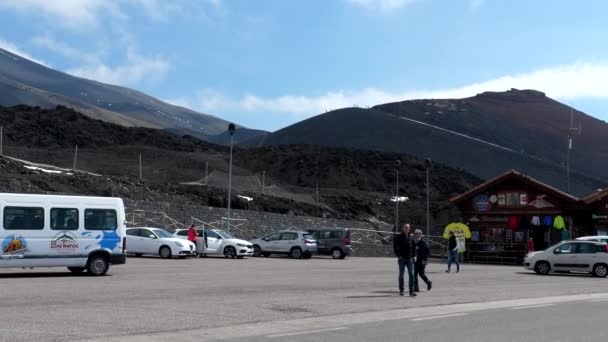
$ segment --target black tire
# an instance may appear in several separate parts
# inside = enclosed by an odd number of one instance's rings
[[[303,258],[305,259],[309,259],[312,258],[312,253],[308,252],[307,252],[303,254]]]
[[[265,252],[263,252],[262,255],[264,257],[270,257],[271,253]]]
[[[86,268],[88,273],[93,276],[102,276],[106,274],[109,268],[109,261],[107,256],[103,254],[97,253],[99,254],[94,254],[89,257]]]
[[[551,270],[550,264],[548,262],[544,261],[540,261],[535,264],[535,268],[534,269],[537,274],[548,275]]]
[[[608,265],[604,264],[595,264],[593,268],[593,275],[596,277],[605,278],[608,274]]]
[[[336,247],[332,249],[330,254],[333,259],[343,259],[347,256],[346,255],[341,249]]]
[[[297,247],[293,247],[295,248],[292,248],[289,255],[293,258],[296,259],[301,259],[303,255],[301,248]]]
[[[261,246],[255,245],[253,247],[254,252],[253,250],[253,256],[256,257],[260,257],[262,254],[262,252],[260,247]]]
[[[135,253],[134,255],[137,257],[140,257],[144,254],[140,253]]]
[[[242,259],[245,257],[243,256],[237,256],[237,259]]]
[[[232,246],[227,246],[226,248],[225,246],[223,253],[226,259],[227,258],[236,258],[237,254],[236,249]]]
[[[68,270],[73,274],[80,274],[85,271],[85,267],[68,267]]]
[[[172,256],[171,248],[165,245],[164,245],[159,248],[159,256],[163,259],[170,259]]]

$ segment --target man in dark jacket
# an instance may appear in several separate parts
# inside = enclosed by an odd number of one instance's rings
[[[422,239],[423,237],[422,231],[420,229],[416,229],[414,236],[414,243],[413,241],[415,259],[414,266],[414,291],[419,293],[418,279],[418,275],[427,285],[427,290],[430,291],[432,287],[432,282],[426,277],[425,272],[425,268],[427,264],[429,255],[430,255],[430,250],[426,242]]]
[[[409,296],[415,297],[416,295],[414,291],[414,279],[412,257],[413,259],[413,253],[412,242],[409,235],[410,229],[410,224],[403,224],[401,234],[396,235],[394,239],[394,252],[398,258],[399,274],[399,285],[400,295],[404,296],[404,277],[405,267],[408,271],[409,289]]]

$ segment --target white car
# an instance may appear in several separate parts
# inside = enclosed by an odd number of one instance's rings
[[[587,236],[576,238],[576,240],[583,241],[596,241],[608,243],[608,236],[603,235],[601,236]]]
[[[229,233],[226,230],[208,229],[197,229],[197,244],[196,253],[204,256],[217,255],[222,255],[227,258],[240,258],[253,255],[253,245],[248,241],[235,238]],[[188,229],[177,229],[173,236],[182,240],[187,240],[187,233]]]
[[[267,257],[273,254],[284,254],[296,259],[309,259],[313,254],[317,252],[317,242],[314,238],[313,235],[305,231],[283,231],[274,233],[258,239],[254,239],[250,242],[254,245],[254,255]]]
[[[134,254],[140,256],[145,254],[150,255],[158,255],[165,260],[174,256],[183,257],[196,255],[195,246],[192,242],[176,238],[169,232],[163,229],[158,228],[140,227],[128,228],[126,232],[127,250],[129,254]]]
[[[598,277],[606,277],[608,274],[608,245],[605,243],[591,240],[587,241],[579,240],[573,241],[563,241],[543,251],[529,252],[524,259],[524,268],[534,271],[539,274],[547,274],[551,272],[586,272]]]

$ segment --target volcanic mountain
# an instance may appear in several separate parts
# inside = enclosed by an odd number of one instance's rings
[[[570,192],[577,195],[588,193],[608,182],[608,124],[547,97],[544,93],[538,91],[512,89],[505,92],[486,92],[470,98],[437,100],[415,100],[384,104],[367,109],[359,108],[346,108],[319,115],[290,126],[268,135],[258,137],[247,142],[249,146],[300,144],[353,148],[410,154],[419,158],[429,158],[453,167],[466,170],[481,178],[490,178],[509,169],[516,169],[561,189],[568,190],[566,169],[569,129],[572,117],[576,129],[570,162],[571,168]]]
[[[0,48],[0,105],[11,106],[22,104],[50,109],[59,105],[72,108],[90,117],[125,126],[137,126],[169,130],[181,134],[189,134],[210,141],[222,142],[225,138],[222,134],[227,130],[228,122],[222,119],[185,108],[169,104],[135,90],[124,87],[106,84],[70,75],[41,65]],[[253,137],[264,132],[240,128],[236,139]]]

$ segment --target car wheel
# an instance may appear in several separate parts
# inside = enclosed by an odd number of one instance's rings
[[[102,254],[95,254],[90,256],[86,267],[88,273],[94,276],[101,276],[106,274],[109,268],[109,264],[108,260],[106,256]]]
[[[266,257],[270,257],[271,253],[265,252],[261,254],[263,255],[261,256]]]
[[[541,261],[537,262],[534,269],[536,273],[544,275],[547,275],[550,271],[550,265],[548,262],[544,261]]]
[[[166,246],[162,246],[159,250],[159,256],[163,259],[167,259],[171,258],[172,254],[170,247]]]
[[[253,256],[256,257],[260,257],[262,253],[261,250],[260,246],[256,245],[254,245],[253,248]]]
[[[594,276],[603,278],[607,276],[608,274],[608,266],[604,264],[596,264],[593,269],[593,274]]]
[[[343,252],[340,248],[335,248],[331,250],[331,255],[333,259],[344,259],[346,255]]]
[[[68,267],[68,269],[71,273],[75,274],[79,274],[85,271],[85,267]]]
[[[140,253],[135,253],[134,255],[137,257],[140,257],[144,254]]]
[[[291,251],[290,254],[291,257],[295,259],[301,259],[303,254],[302,250],[298,247],[294,247]]]
[[[231,246],[226,246],[223,253],[226,258],[235,258],[236,256],[236,250],[235,248]]]

